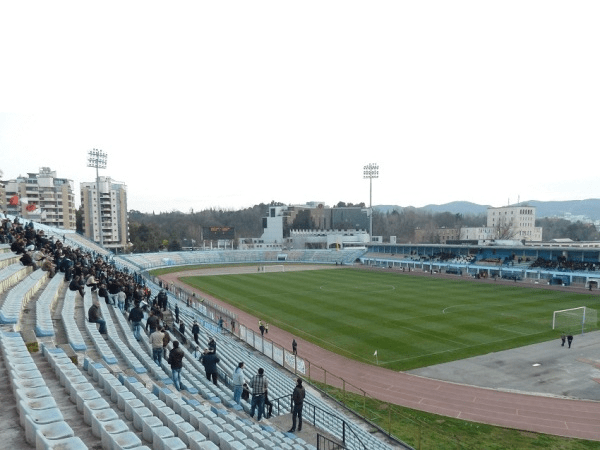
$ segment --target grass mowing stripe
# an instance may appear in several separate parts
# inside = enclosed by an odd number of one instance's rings
[[[437,278],[418,277],[345,268],[334,270],[187,277],[182,280],[241,309],[328,349],[362,361],[373,362],[371,356],[376,348],[387,366],[395,370],[405,370],[553,339],[557,336],[551,329],[552,311],[576,306],[599,307],[598,299],[587,295],[503,285]],[[246,324],[255,329],[256,324]]]

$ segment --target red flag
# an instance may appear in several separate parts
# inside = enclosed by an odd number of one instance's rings
[[[29,212],[35,211],[36,207],[36,205],[34,204],[28,204],[25,209]]]
[[[17,195],[15,195],[9,199],[9,205],[13,206],[17,206],[19,203],[19,199]]]

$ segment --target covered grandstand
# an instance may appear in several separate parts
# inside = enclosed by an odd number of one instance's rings
[[[570,285],[595,286],[590,281],[596,279],[600,270],[600,249],[593,247],[551,247],[535,245],[499,246],[412,244],[379,244],[369,246],[368,251],[359,258],[361,263],[368,266],[404,270],[415,270],[429,272],[459,274],[464,276],[494,278],[508,278],[533,283],[549,283],[555,276],[568,277]]]

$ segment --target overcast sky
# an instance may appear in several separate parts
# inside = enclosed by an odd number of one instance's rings
[[[421,206],[462,200],[495,206],[527,200],[573,200],[600,197],[598,154],[600,139],[600,2],[595,1],[310,1],[277,1],[235,1],[3,2],[0,8],[0,119],[0,167],[6,180],[47,166],[75,182],[79,204],[79,182],[94,181],[95,170],[87,167],[87,152],[96,147],[108,153],[108,167],[99,173],[127,184],[129,208],[147,212],[216,208],[237,209],[272,200],[293,204],[311,201],[369,203],[369,181],[363,178],[363,165],[378,163],[380,178],[373,180],[373,205]]]

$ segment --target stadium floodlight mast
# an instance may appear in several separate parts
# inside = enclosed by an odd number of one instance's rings
[[[103,246],[103,240],[102,219],[101,215],[100,192],[100,183],[98,169],[106,169],[107,165],[107,154],[103,151],[99,149],[94,148],[88,152],[88,167],[96,168],[96,179],[97,201],[98,225],[99,238],[99,242],[100,246]]]
[[[370,163],[363,167],[363,179],[369,179],[370,185],[370,196],[369,207],[370,229],[370,240],[372,240],[373,227],[372,210],[372,178],[378,178],[379,174],[379,165],[374,163]]]

